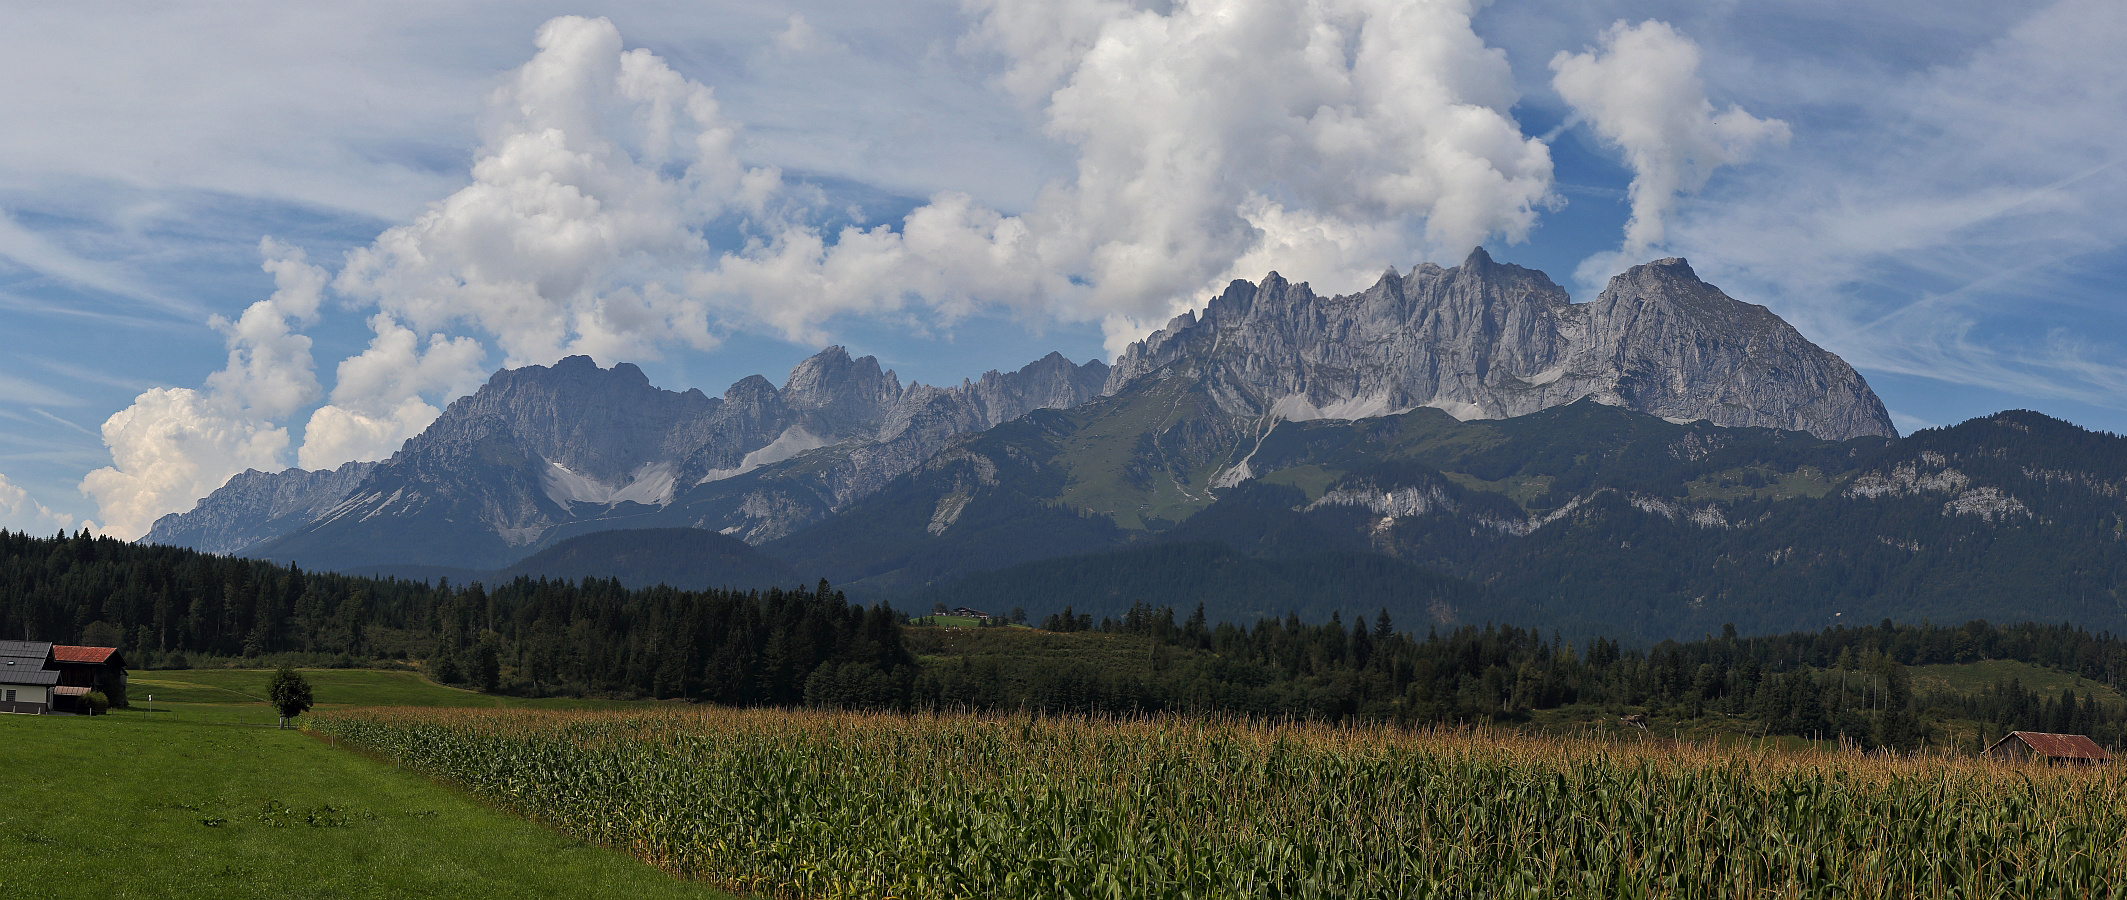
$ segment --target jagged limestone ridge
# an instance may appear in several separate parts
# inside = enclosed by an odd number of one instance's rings
[[[1542,272],[1494,262],[1480,247],[1455,269],[1425,264],[1403,276],[1391,270],[1365,292],[1325,298],[1272,272],[1259,285],[1237,280],[1209,303],[1202,317],[1186,313],[1123,353],[1109,373],[1109,394],[1137,379],[1183,368],[1226,385],[1217,395],[1227,412],[1239,417],[1360,418],[1422,407],[1440,408],[1462,418],[1508,418],[1589,398],[1679,421],[1704,419],[1721,425],[1774,427],[1839,440],[1866,435],[1896,435],[1883,406],[1857,372],[1761,306],[1742,303],[1700,280],[1683,259],[1662,259],[1618,274],[1593,303],[1577,304]]]

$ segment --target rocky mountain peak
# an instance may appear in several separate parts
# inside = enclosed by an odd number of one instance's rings
[[[777,397],[778,392],[774,384],[762,376],[757,374],[747,376],[731,385],[722,396],[726,402],[738,402],[758,404]]]
[[[1098,396],[1105,385],[1109,374],[1109,366],[1096,359],[1082,365],[1074,364],[1060,353],[1052,352],[1015,372],[1003,373],[993,370],[984,374],[979,381],[963,382],[961,393],[971,398],[988,426],[1015,419],[1036,409],[1072,407]]]
[[[808,429],[818,435],[845,434],[860,429],[867,423],[876,424],[904,393],[897,374],[883,370],[874,356],[851,358],[843,346],[830,346],[794,367],[779,394],[782,403],[805,417]]]
[[[473,394],[453,402],[428,429],[408,442],[401,455],[458,457],[469,444],[498,436],[545,460],[592,479],[623,477],[669,452],[675,428],[712,415],[721,404],[698,391],[674,392],[653,387],[639,367],[622,362],[606,370],[586,356],[571,356],[549,367],[530,366],[500,371]]]
[[[1732,326],[1778,327],[1786,324],[1764,307],[1735,300],[1699,278],[1686,259],[1672,257],[1633,267],[1613,277],[1597,300],[1597,304],[1629,305],[1644,308],[1656,306],[1674,307],[1691,316],[1719,321]]]
[[[1237,280],[1209,302],[1201,319],[1186,313],[1120,355],[1105,386],[1111,394],[1136,379],[1182,366],[1216,380],[1220,407],[1236,417],[1355,418],[1434,406],[1463,419],[1518,416],[1585,398],[1676,419],[1797,430],[1832,439],[1896,434],[1879,400],[1851,367],[1807,340],[1765,308],[1736,301],[1700,279],[1682,258],[1661,259],[1618,275],[1594,303],[1573,305],[1567,293],[1541,271],[1498,262],[1480,246],[1454,269],[1424,263],[1402,277],[1386,276],[1361,293],[1325,298],[1272,272],[1258,284]]]

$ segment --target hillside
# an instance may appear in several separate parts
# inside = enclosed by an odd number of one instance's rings
[[[508,581],[518,577],[580,580],[584,578],[615,579],[630,589],[664,585],[687,590],[726,588],[738,589],[800,586],[808,580],[788,565],[759,553],[740,539],[700,529],[674,528],[603,531],[581,535],[559,542],[493,574],[492,581]]]
[[[765,548],[872,595],[967,602],[1018,585],[1050,597],[1050,585],[1074,585],[1081,608],[1113,614],[1136,598],[1161,598],[1205,576],[1188,554],[1116,556],[1114,551],[1165,544],[1220,544],[1244,557],[1282,564],[1336,554],[1372,557],[1486,588],[1482,607],[1388,604],[1401,621],[1497,621],[1649,641],[1699,636],[1733,623],[1746,634],[1774,633],[1852,621],[2046,620],[2127,631],[2117,587],[2127,574],[2127,440],[2026,412],[2010,412],[1901,439],[1820,440],[1795,432],[1672,422],[1586,401],[1513,419],[1458,421],[1434,409],[1352,421],[1279,422],[1240,451],[1252,477],[1216,490],[1203,487],[1203,475],[1233,462],[1185,463],[1157,440],[1123,444],[1111,424],[1161,411],[1186,433],[1188,403],[1167,382],[973,437],[828,523]],[[1072,512],[1082,523],[1062,542],[1022,541],[1005,554],[966,548]],[[1382,604],[1338,607],[1350,581],[1334,577],[1303,583],[1283,601],[1291,608],[1364,612]]]
[[[1379,554],[1335,552],[1280,558],[1250,557],[1219,543],[1163,543],[1094,555],[1037,561],[969,576],[911,597],[908,608],[927,608],[934,602],[998,612],[1015,606],[1050,612],[1068,607],[1096,616],[1118,616],[1141,601],[1182,609],[1202,608],[1212,621],[1248,622],[1295,612],[1306,622],[1326,621],[1332,614],[1365,615],[1369,609],[1386,609],[1398,621],[1446,624],[1519,621],[1528,615],[1513,598]]]

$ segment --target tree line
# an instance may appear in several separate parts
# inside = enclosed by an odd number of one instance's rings
[[[808,682],[823,670],[847,682],[910,681],[913,662],[900,642],[902,616],[888,606],[859,607],[828,585],[746,590],[627,589],[616,579],[555,580],[520,577],[491,587],[307,572],[297,567],[77,534],[43,538],[0,530],[0,638],[120,647],[133,668],[172,668],[237,661],[247,664],[360,665],[382,660],[416,660],[436,679],[504,694],[681,697],[733,704],[797,704],[805,701]]]
[[[858,606],[827,584],[760,590],[629,589],[614,579],[515,579],[491,586],[354,577],[80,534],[42,538],[0,530],[0,638],[119,646],[137,669],[211,663],[355,665],[390,659],[416,660],[437,680],[513,694],[678,698],[739,705],[824,705],[892,709],[959,707],[1067,712],[1195,711],[1404,723],[1525,722],[1538,712],[1582,703],[1679,719],[1714,714],[1747,718],[1764,733],[1846,738],[1877,746],[1911,747],[1929,738],[1927,721],[1954,718],[1984,723],[1995,733],[2013,729],[2087,733],[2110,745],[2127,738],[2127,707],[2101,698],[2095,685],[2115,686],[2127,672],[2127,641],[2065,625],[1874,625],[1755,637],[1735,633],[1637,648],[1599,637],[1583,645],[1515,625],[1401,630],[1384,609],[1368,619],[1304,622],[1296,612],[1248,625],[1209,621],[1201,604],[1187,617],[1141,602],[1100,621],[1068,607],[1032,620],[1100,651],[1036,657],[999,642],[996,653],[941,652],[920,660],[908,644],[907,618],[886,605]],[[2013,659],[2079,676],[2095,684],[2052,695],[2007,679],[1976,692],[1915,694],[1908,666]]]
[[[1959,626],[1880,624],[1746,638],[1728,626],[1720,636],[1634,648],[1600,637],[1579,648],[1556,635],[1513,626],[1468,626],[1419,634],[1398,629],[1385,609],[1372,618],[1309,624],[1292,615],[1247,626],[1208,623],[1201,607],[1178,623],[1173,609],[1137,603],[1123,617],[1092,618],[1068,608],[1040,620],[1045,630],[1137,636],[1151,645],[1141,665],[1066,664],[1018,670],[974,659],[925,668],[911,696],[911,703],[1120,713],[1195,710],[1403,723],[1524,722],[1539,711],[1584,704],[1677,720],[1718,714],[1746,719],[1762,734],[1787,734],[1906,749],[1952,737],[1928,724],[1954,718],[1980,723],[1988,740],[2012,729],[2084,733],[2111,745],[2127,739],[2127,705],[2100,701],[2098,685],[2114,686],[2127,671],[2127,641],[2065,625],[1967,623]],[[2006,678],[1974,693],[1915,692],[1909,666],[2014,659],[2084,677],[2094,684],[2049,695]]]

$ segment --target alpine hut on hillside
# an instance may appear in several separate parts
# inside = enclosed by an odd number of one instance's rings
[[[1986,749],[1984,755],[1990,759],[2019,762],[2042,760],[2051,764],[2080,765],[2095,765],[2109,761],[2109,754],[2088,736],[2019,731],[2013,731]]]

